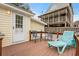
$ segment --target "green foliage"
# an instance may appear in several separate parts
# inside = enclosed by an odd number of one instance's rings
[[[29,5],[28,3],[11,3],[16,6],[17,6],[26,10],[30,10]]]

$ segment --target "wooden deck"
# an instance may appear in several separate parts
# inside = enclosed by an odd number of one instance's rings
[[[43,40],[42,41],[38,40],[36,43],[33,41],[26,42],[14,45],[3,48],[2,55],[5,56],[59,56],[59,55],[55,47],[53,47],[49,48],[47,44],[47,41]],[[74,56],[75,55],[75,51],[76,49],[72,47],[68,48],[67,48],[63,54],[60,56]]]

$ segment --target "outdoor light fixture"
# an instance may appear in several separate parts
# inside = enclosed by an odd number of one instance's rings
[[[7,11],[7,14],[10,14],[10,11]]]

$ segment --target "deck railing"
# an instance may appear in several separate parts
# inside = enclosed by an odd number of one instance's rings
[[[46,39],[46,34],[48,34],[48,32],[40,31],[36,31],[36,32],[39,37],[40,41],[43,39],[44,36]],[[63,34],[64,33],[55,32],[51,32],[52,36],[55,35],[56,35],[57,39],[58,37],[58,36]],[[33,40],[32,39],[32,37],[33,31],[29,31],[29,41]]]
[[[52,32],[59,32],[63,33],[65,31],[70,31],[79,32],[79,28],[77,27],[48,27],[50,28],[45,27],[45,31],[49,32],[47,31]]]
[[[77,44],[76,51],[75,55],[78,56],[79,56],[79,51],[78,53],[79,47],[79,41],[76,35],[74,35],[74,37],[77,43],[75,44]],[[40,42],[43,36],[43,34],[47,34],[49,32],[37,31],[37,34],[41,35],[40,36]],[[63,34],[64,33],[56,32],[50,32],[54,35],[55,33],[58,39],[58,36]],[[32,40],[31,35],[34,33],[31,31],[29,31],[30,40],[29,38],[30,42]],[[73,28],[67,28],[64,30],[72,29],[74,31],[76,29],[77,29],[78,31],[79,28],[75,28],[75,29]],[[55,28],[59,30],[61,28]],[[36,43],[36,40],[35,41]]]

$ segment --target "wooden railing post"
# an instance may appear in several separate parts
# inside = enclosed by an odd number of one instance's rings
[[[31,29],[29,32],[29,41],[31,41]]]
[[[42,30],[40,33],[40,42],[42,39]]]
[[[2,56],[2,39],[4,38],[0,38],[0,56]]]
[[[59,32],[55,33],[57,34],[57,39],[59,36]]]

